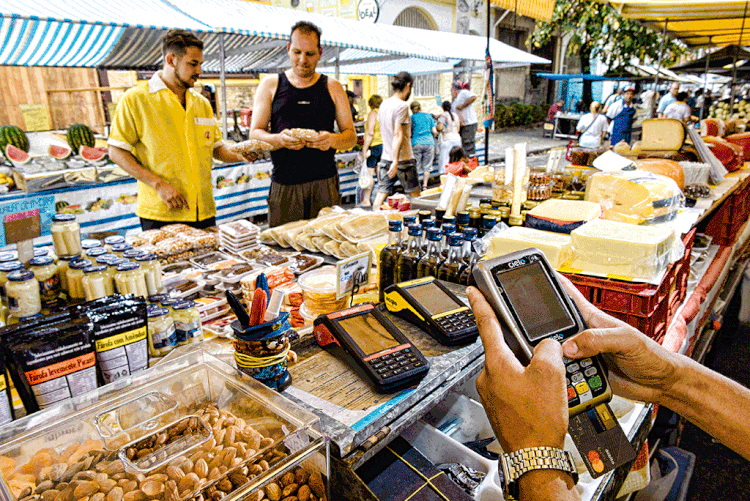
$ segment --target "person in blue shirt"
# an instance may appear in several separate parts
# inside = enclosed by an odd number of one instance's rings
[[[417,171],[422,172],[423,178],[423,190],[427,189],[431,171],[435,156],[435,138],[437,135],[436,124],[434,119],[431,114],[425,112],[421,112],[421,106],[418,102],[413,101],[410,106],[412,113],[412,148],[417,166]]]

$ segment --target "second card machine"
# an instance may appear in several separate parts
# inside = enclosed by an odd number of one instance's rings
[[[318,316],[314,322],[314,335],[319,345],[346,362],[356,371],[364,374],[374,385],[379,393],[391,393],[416,384],[425,376],[429,369],[429,364],[425,358],[390,320],[370,302],[339,311]]]
[[[384,302],[390,312],[401,317],[422,328],[443,345],[450,346],[470,343],[475,341],[479,333],[472,311],[464,304],[440,281],[432,277],[425,277],[414,280],[392,285],[385,289]]]

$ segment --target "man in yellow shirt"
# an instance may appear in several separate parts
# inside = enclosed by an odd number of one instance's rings
[[[142,230],[158,228],[167,224],[179,222],[198,228],[204,228],[215,225],[216,210],[211,177],[212,157],[227,162],[245,161],[244,156],[230,152],[224,144],[209,101],[193,88],[201,73],[203,42],[191,33],[183,30],[171,30],[162,38],[163,69],[155,73],[151,79],[127,91],[118,104],[108,142],[110,158],[138,181],[138,203],[136,213],[140,218]]]

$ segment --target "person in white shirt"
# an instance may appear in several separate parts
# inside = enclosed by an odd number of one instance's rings
[[[458,114],[460,119],[460,134],[462,141],[462,146],[466,154],[470,157],[474,155],[476,151],[476,134],[478,126],[478,119],[473,104],[477,97],[477,95],[469,90],[463,88],[461,82],[453,82],[451,91],[453,99],[452,107],[452,111]]]
[[[605,115],[599,113],[601,106],[600,102],[594,101],[590,106],[590,112],[581,117],[577,125],[576,130],[581,133],[579,140],[579,146],[587,148],[598,148],[601,144],[608,127],[608,122]]]
[[[670,88],[669,93],[665,94],[660,100],[657,109],[657,113],[659,118],[664,118],[664,113],[667,107],[671,104],[675,102],[677,95],[679,91],[679,83],[673,83]]]
[[[681,92],[677,94],[676,101],[667,107],[664,112],[664,118],[670,118],[679,120],[686,124],[690,116],[692,111],[689,105],[686,104],[687,94],[686,92]]]

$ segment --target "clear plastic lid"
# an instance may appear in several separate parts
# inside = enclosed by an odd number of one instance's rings
[[[325,267],[310,271],[303,274],[299,277],[298,282],[303,291],[318,293],[335,293],[336,289],[336,285],[337,275],[335,267]]]

